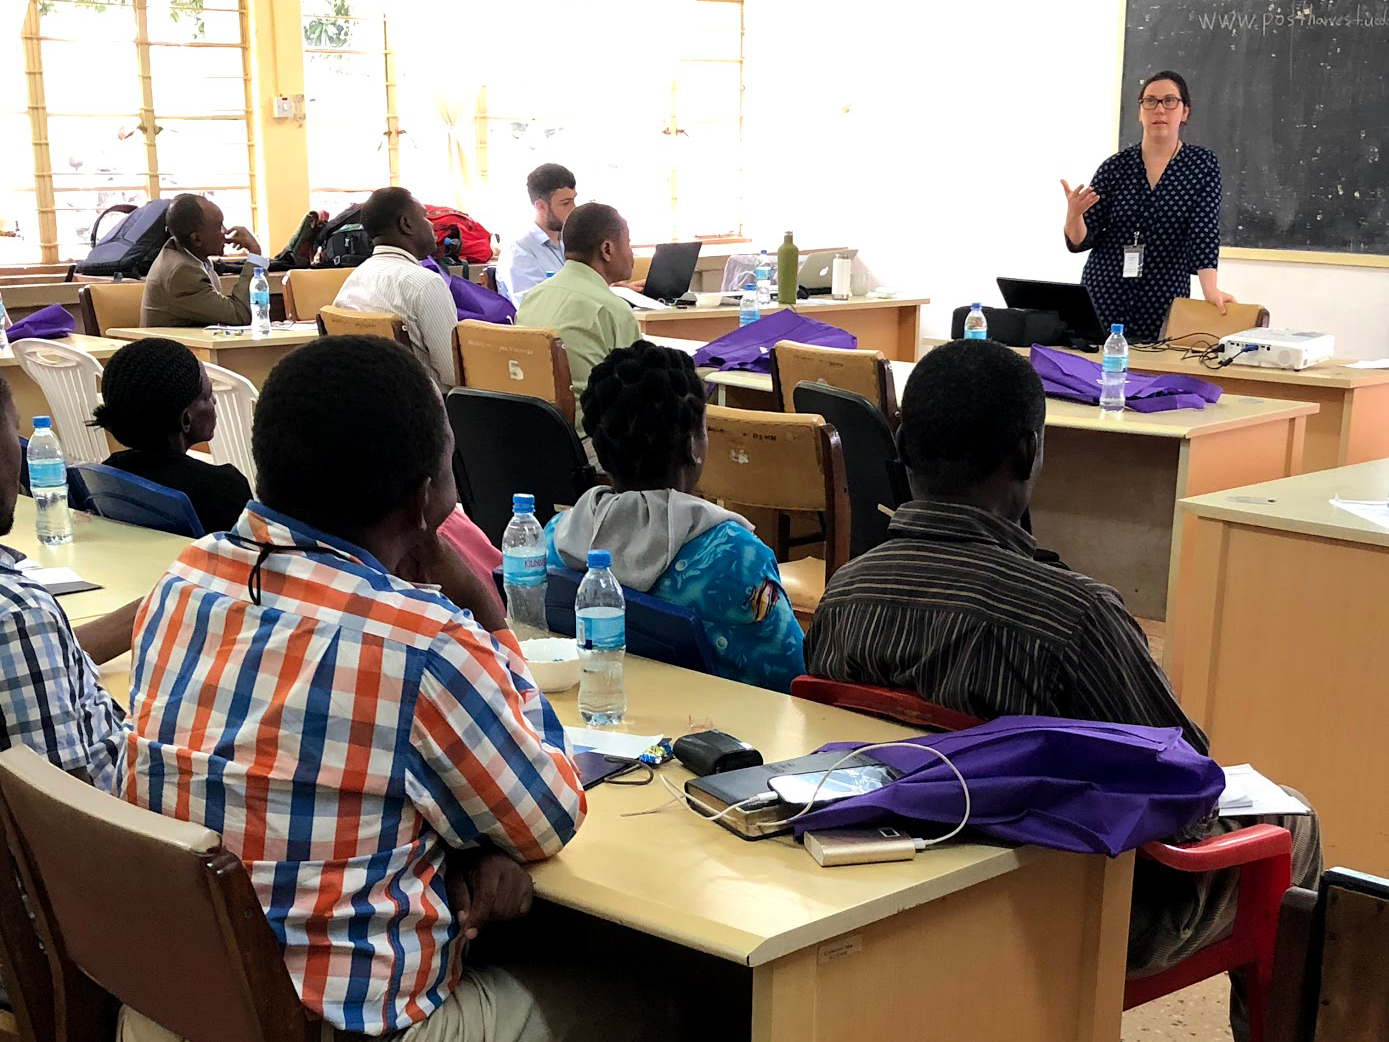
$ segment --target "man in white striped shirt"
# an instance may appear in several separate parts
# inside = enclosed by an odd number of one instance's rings
[[[348,276],[334,302],[335,306],[365,311],[392,312],[402,319],[412,350],[443,392],[455,382],[451,337],[458,320],[452,296],[444,280],[435,272],[420,266],[420,261],[434,253],[436,246],[435,231],[425,215],[424,207],[405,188],[393,187],[375,190],[363,206],[360,217],[364,229],[374,242],[374,253]]]

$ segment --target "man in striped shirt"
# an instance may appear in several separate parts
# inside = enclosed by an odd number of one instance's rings
[[[916,365],[902,396],[898,444],[914,498],[893,516],[888,541],[839,569],[827,586],[804,643],[809,672],[832,679],[915,690],[931,702],[981,718],[1029,714],[1179,728],[1193,748],[1208,753],[1208,739],[1180,708],[1138,625],[1114,588],[1034,557],[1036,543],[1019,525],[1042,467],[1046,405],[1041,381],[1023,357],[992,341],[956,341],[933,350]],[[1228,933],[1236,908],[1237,872],[1186,875],[1140,860],[1136,869],[1128,967],[1133,977],[1155,973]],[[1320,848],[1314,816],[1276,819],[1294,834],[1293,884],[1316,887],[1320,871]],[[1234,830],[1250,820],[1213,819],[1201,826],[1201,835]],[[1248,1038],[1237,987],[1231,1015],[1237,1039]]]
[[[453,442],[440,397],[422,364],[389,341],[366,337],[324,338],[289,355],[269,376],[257,406],[253,435],[259,493],[230,532],[204,537],[181,555],[141,608],[136,627],[128,741],[121,750],[117,788],[130,802],[214,829],[245,864],[302,1000],[338,1040],[409,1033],[410,1042],[548,1038],[558,1016],[522,978],[495,967],[463,967],[462,950],[484,913],[519,914],[529,904],[529,882],[518,864],[554,855],[574,835],[585,814],[585,798],[558,719],[538,691],[493,599],[435,533],[457,501],[451,467]],[[163,1037],[147,1022],[126,1014],[123,1039]]]

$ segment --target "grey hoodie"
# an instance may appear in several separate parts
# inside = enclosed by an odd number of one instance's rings
[[[613,572],[620,583],[641,593],[650,590],[676,557],[683,544],[729,520],[751,532],[752,526],[747,520],[704,499],[673,490],[616,492],[611,486],[597,486],[584,493],[573,508],[563,513],[553,529],[554,545],[566,567],[584,572],[589,549],[605,549],[611,551]]]

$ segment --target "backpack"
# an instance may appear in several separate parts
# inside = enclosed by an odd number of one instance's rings
[[[127,276],[143,278],[147,274],[169,236],[164,217],[172,200],[157,199],[136,207],[126,204],[118,204],[107,209],[97,219],[92,230],[92,247],[87,257],[73,265],[75,273],[92,276]],[[111,212],[124,213],[124,217],[105,235],[98,240],[97,235],[103,218]]]
[[[425,214],[435,229],[437,249],[434,256],[436,260],[449,263],[484,263],[492,259],[492,234],[480,224],[461,211],[446,207],[425,205]]]
[[[319,227],[316,237],[319,247],[313,267],[326,268],[356,267],[370,257],[373,251],[373,244],[360,222],[361,204],[353,204]]]
[[[987,323],[989,339],[1009,346],[1028,347],[1034,344],[1064,346],[1073,346],[1072,333],[1056,312],[1021,308],[1000,308],[984,307],[982,310]],[[969,306],[961,306],[952,313],[951,339],[962,339],[964,332],[964,321],[971,309]]]
[[[308,211],[288,243],[282,251],[271,260],[271,270],[286,270],[311,267],[316,253],[319,247],[318,232],[328,222],[327,211]]]

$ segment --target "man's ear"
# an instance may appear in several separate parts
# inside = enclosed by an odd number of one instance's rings
[[[430,494],[432,479],[425,476],[410,492],[401,508],[407,530],[424,532],[430,527],[427,521],[427,506]]]
[[[905,468],[910,469],[911,463],[906,448],[906,442],[904,436],[904,429],[900,424],[893,437],[894,443],[899,460]]]
[[[1034,431],[1029,431],[1018,440],[1011,463],[1014,475],[1019,481],[1026,481],[1031,479],[1040,454],[1041,442],[1039,434]]]

